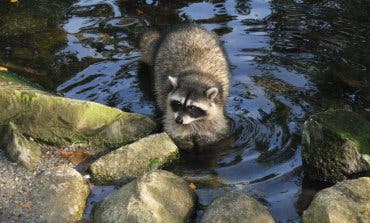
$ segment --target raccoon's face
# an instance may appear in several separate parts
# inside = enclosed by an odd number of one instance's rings
[[[218,89],[215,87],[204,88],[195,86],[187,86],[186,84],[182,86],[177,84],[177,80],[170,77],[171,84],[174,88],[168,95],[168,106],[172,114],[175,123],[180,124],[187,125],[193,123],[197,121],[206,119],[211,117],[215,113],[218,108],[214,100],[218,93]]]

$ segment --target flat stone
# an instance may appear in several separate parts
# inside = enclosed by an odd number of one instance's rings
[[[118,147],[136,140],[152,133],[157,127],[155,122],[150,118],[146,116],[138,114],[123,112],[121,110],[102,105],[97,103],[66,98],[56,96],[37,89],[22,82],[11,76],[0,72],[0,106],[2,110],[0,114],[0,124],[6,124],[10,121],[17,125],[20,132],[38,140],[59,146],[79,145],[98,147]]]
[[[90,171],[93,179],[96,183],[103,184],[110,183],[124,179],[128,179],[142,175],[146,172],[160,167],[165,163],[170,161],[178,157],[178,148],[166,133],[161,133],[148,136],[128,145],[126,145],[107,154],[101,157],[90,165]]]

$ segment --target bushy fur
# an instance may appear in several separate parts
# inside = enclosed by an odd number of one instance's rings
[[[163,122],[165,130],[181,148],[190,148],[195,145],[202,146],[213,144],[222,138],[227,134],[229,129],[228,120],[225,114],[225,106],[229,92],[230,73],[228,60],[221,45],[215,33],[205,30],[201,26],[194,24],[190,24],[177,27],[161,35],[153,30],[143,34],[140,44],[142,55],[141,61],[153,71],[154,77],[154,88],[157,104],[164,117]],[[173,97],[177,92],[174,91],[189,91],[198,96],[197,100],[208,107],[207,116],[203,119],[195,121],[188,125],[182,125],[176,124],[169,103],[169,97]],[[207,98],[204,92],[211,87],[217,87],[218,91],[217,96],[211,99]],[[174,86],[169,80],[169,76],[176,77],[179,86]]]

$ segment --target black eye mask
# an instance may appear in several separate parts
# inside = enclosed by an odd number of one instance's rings
[[[170,105],[172,109],[174,112],[177,112],[183,109],[181,108],[183,107],[180,101],[174,100],[173,99],[170,103]]]
[[[177,112],[181,111],[186,112],[190,116],[193,118],[198,118],[204,116],[206,116],[206,111],[198,107],[194,106],[191,105],[191,106],[184,107],[181,103],[181,102],[176,100],[172,100],[170,103],[171,109],[172,107],[173,112]]]
[[[198,118],[204,116],[206,116],[206,111],[205,111],[202,109],[198,107],[194,106],[188,106],[187,108],[186,106],[186,111],[189,115],[190,116],[194,118]]]

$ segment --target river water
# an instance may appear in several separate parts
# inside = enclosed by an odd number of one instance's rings
[[[177,1],[79,0],[60,7],[61,16],[47,20],[44,34],[33,30],[19,34],[9,33],[0,36],[0,64],[12,68],[50,91],[72,98],[94,101],[127,111],[155,116],[155,104],[145,77],[138,76],[138,60],[140,56],[137,46],[138,36],[149,27],[163,29],[170,25],[188,21],[194,21],[217,33],[224,45],[232,67],[232,85],[227,107],[228,116],[233,120],[233,135],[225,145],[220,145],[210,151],[203,152],[183,153],[180,159],[166,168],[172,171],[197,185],[198,204],[195,221],[199,220],[205,207],[216,197],[228,191],[240,190],[264,203],[278,222],[299,222],[302,209],[306,206],[303,183],[300,136],[302,124],[311,113],[333,107],[343,107],[361,112],[368,109],[369,92],[370,36],[369,22],[370,4],[366,1],[307,1],[299,0],[283,1],[255,0]],[[39,14],[47,12],[47,0],[41,1],[38,7],[25,3],[19,7],[7,6],[14,15],[22,15],[23,10],[35,10]],[[98,187],[90,200],[95,202],[108,194],[103,189]],[[3,27],[7,19],[11,20],[10,13],[5,13],[0,23]],[[42,22],[45,18],[37,14],[34,18]],[[114,187],[106,187],[111,192]]]

